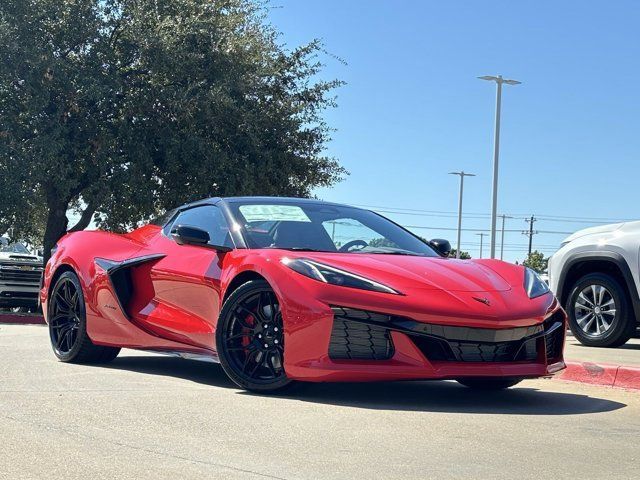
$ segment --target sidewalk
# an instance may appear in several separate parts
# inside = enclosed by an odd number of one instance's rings
[[[632,339],[623,346],[616,348],[598,348],[582,346],[570,333],[567,337],[565,352],[565,360],[568,368],[554,378],[563,380],[574,381],[612,387],[617,387],[635,389],[640,389],[640,339],[636,338]]]

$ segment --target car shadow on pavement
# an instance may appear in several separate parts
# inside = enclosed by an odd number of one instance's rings
[[[528,387],[526,381],[511,389],[499,391],[475,391],[451,381],[404,381],[398,382],[364,383],[299,383],[278,396],[284,399],[367,409],[409,411],[529,415],[573,415],[613,411],[625,407],[624,403],[582,394],[549,391]],[[153,356],[122,356],[102,368],[125,370],[152,375],[168,376],[214,387],[238,389],[225,374],[220,365],[171,357]],[[253,393],[240,391],[241,395],[258,395]]]
[[[527,386],[527,381],[509,389],[497,391],[482,391],[469,389],[453,381],[414,381],[408,382],[364,383],[356,384],[304,384],[286,397],[311,402],[361,408],[386,410],[484,414],[542,415],[572,415],[607,412],[626,407],[624,403],[582,394],[547,391]]]
[[[179,378],[197,383],[216,387],[231,388],[237,388],[235,385],[226,375],[219,364],[185,359],[176,357],[155,355],[153,356],[127,356],[119,356],[111,363],[104,365],[99,365],[100,368],[107,368],[121,370],[125,370],[152,375],[165,376]]]

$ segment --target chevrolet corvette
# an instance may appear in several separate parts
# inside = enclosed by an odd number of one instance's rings
[[[450,244],[442,240],[426,241],[379,214],[358,208],[315,200],[268,197],[210,198],[181,206],[150,223],[123,235],[96,230],[71,233],[59,240],[45,269],[40,295],[55,356],[62,362],[106,363],[115,359],[121,348],[145,350],[219,362],[228,376],[243,389],[266,392],[279,390],[296,381],[368,381],[453,379],[468,387],[484,389],[509,388],[523,379],[549,376],[564,368],[563,353],[567,317],[547,286],[532,269],[495,260],[458,260],[448,257]]]

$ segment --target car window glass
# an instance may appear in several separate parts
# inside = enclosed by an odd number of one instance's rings
[[[348,243],[358,241],[362,241],[372,247],[386,247],[399,248],[393,241],[383,237],[378,233],[372,229],[364,225],[356,219],[350,218],[339,218],[322,222],[323,226],[331,238],[337,249]]]
[[[222,212],[216,206],[206,205],[189,209],[181,212],[173,223],[172,228],[180,225],[196,227],[208,231],[210,238],[209,244],[221,246],[233,247],[228,224]]]
[[[230,201],[230,212],[241,231],[249,248],[277,248],[348,253],[412,254],[430,256],[438,255],[426,242],[385,218],[373,212],[342,205],[305,202],[296,203],[290,200],[280,202],[264,203],[257,201]]]
[[[7,239],[0,237],[0,252],[9,253],[30,254],[29,250],[22,244],[18,242],[14,243],[10,243]]]

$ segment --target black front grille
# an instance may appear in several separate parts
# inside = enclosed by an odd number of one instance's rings
[[[2,264],[0,270],[0,281],[9,282],[19,282],[34,283],[38,286],[42,272],[40,268],[32,265]],[[39,269],[32,269],[37,268]]]
[[[334,322],[329,351],[330,359],[389,359],[393,354],[393,347],[390,337],[390,331],[394,330],[406,334],[429,361],[482,362],[505,362],[536,361],[543,352],[548,359],[555,359],[561,356],[563,339],[564,319],[562,311],[559,311],[542,324],[508,329],[491,329],[427,324],[407,318],[342,307],[332,307],[334,314]]]
[[[431,361],[487,362],[533,361],[537,359],[537,342],[535,338],[526,341],[500,342],[468,342],[408,334],[410,338],[427,359]]]
[[[449,342],[455,355],[460,361],[469,362],[507,362],[516,360],[516,356],[521,347],[522,342],[513,342],[489,344],[462,342]]]
[[[13,281],[18,282],[22,282],[33,283],[38,284],[41,276],[41,272],[12,272],[2,271],[0,274],[0,281],[12,282]]]
[[[390,336],[390,332],[387,328],[358,321],[364,319],[362,313],[369,320],[375,316],[380,315],[367,312],[341,309],[333,309],[335,313],[329,348],[329,358],[336,360],[344,359],[359,360],[387,360],[393,356],[393,346]],[[349,316],[350,312],[361,312],[353,318]]]

